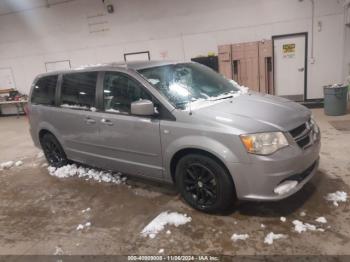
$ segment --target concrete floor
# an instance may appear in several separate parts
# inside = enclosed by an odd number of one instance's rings
[[[283,201],[274,203],[264,203],[250,202],[240,203],[232,214],[225,216],[208,215],[196,211],[184,204],[172,187],[141,181],[134,178],[129,178],[126,185],[114,185],[89,182],[76,178],[61,179],[49,176],[46,167],[41,166],[46,160],[37,157],[39,150],[33,147],[28,131],[28,123],[25,118],[5,117],[0,118],[0,162],[23,159],[24,165],[0,172],[0,254],[53,254],[57,251],[64,254],[157,254],[160,249],[164,249],[164,254],[211,254],[222,255],[245,254],[350,254],[350,216],[349,201],[336,207],[324,199],[326,194],[340,190],[350,193],[350,132],[341,132],[332,127],[328,122],[335,120],[350,120],[350,115],[338,117],[326,117],[321,109],[315,109],[313,112],[322,131],[322,147],[320,168],[318,173],[302,190],[292,197]],[[142,237],[139,231],[161,212],[167,210],[185,213],[192,217],[192,222],[178,227],[169,226],[152,239]],[[329,223],[321,226],[326,232],[304,232],[300,234],[293,230],[292,220],[297,219],[316,225],[315,219],[320,216],[325,216]],[[264,237],[270,232],[287,234],[288,238],[276,240],[272,245],[263,244]],[[230,238],[233,233],[247,233],[250,237],[245,241],[233,242]],[[91,220],[92,225],[88,230],[76,231],[77,225]],[[81,213],[87,207],[92,208],[89,213]],[[279,220],[283,215],[288,219],[284,223]],[[306,217],[299,216],[302,211],[306,212]],[[171,234],[165,234],[166,229],[171,229]],[[260,224],[265,224],[267,228],[261,228]]]

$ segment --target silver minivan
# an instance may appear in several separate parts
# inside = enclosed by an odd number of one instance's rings
[[[233,81],[228,80],[209,68],[196,63],[183,63],[159,61],[146,61],[92,66],[73,70],[48,73],[40,75],[33,82],[28,109],[31,135],[36,146],[41,147],[50,165],[60,167],[72,161],[96,167],[168,182],[175,183],[184,200],[194,208],[207,212],[222,212],[231,208],[235,200],[256,200],[267,201],[283,199],[295,193],[309,181],[318,168],[320,145],[320,131],[309,110],[301,105],[286,99],[265,94],[250,92]]]

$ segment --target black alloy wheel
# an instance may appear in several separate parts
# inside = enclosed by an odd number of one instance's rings
[[[40,141],[45,156],[49,164],[50,165],[56,167],[60,167],[65,165],[68,164],[68,159],[67,161],[66,155],[62,147],[58,141],[55,137],[55,136],[50,133],[45,133],[47,134],[44,134]]]
[[[226,168],[217,160],[205,155],[197,154],[189,154],[181,158],[177,164],[175,174],[175,183],[184,200],[190,205],[196,209],[209,213],[220,213],[229,211],[232,207],[236,199],[236,195],[234,185],[231,177]]]
[[[205,206],[209,206],[215,203],[217,196],[217,184],[215,176],[212,171],[202,164],[200,163],[192,163],[186,168],[185,173],[185,177],[184,181],[185,185],[185,190],[189,197],[191,196],[198,206],[202,206],[203,209]]]

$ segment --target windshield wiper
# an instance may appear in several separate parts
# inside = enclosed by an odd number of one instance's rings
[[[230,91],[219,95],[215,97],[213,97],[209,100],[212,101],[222,100],[225,99],[232,98],[234,97],[234,93],[238,92],[236,91]]]
[[[233,95],[232,94],[230,95],[219,97],[215,99],[210,99],[210,101],[215,101],[231,98],[233,98]]]

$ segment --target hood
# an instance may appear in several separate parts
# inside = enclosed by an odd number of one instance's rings
[[[226,122],[226,124],[231,122],[234,127],[247,132],[260,132],[281,130],[282,131],[288,131],[300,125],[308,120],[311,115],[311,111],[302,105],[286,99],[269,95],[257,93],[248,93],[237,97],[221,100],[217,103],[210,104],[194,110],[200,114],[204,114],[206,117],[210,117],[217,122]]]

